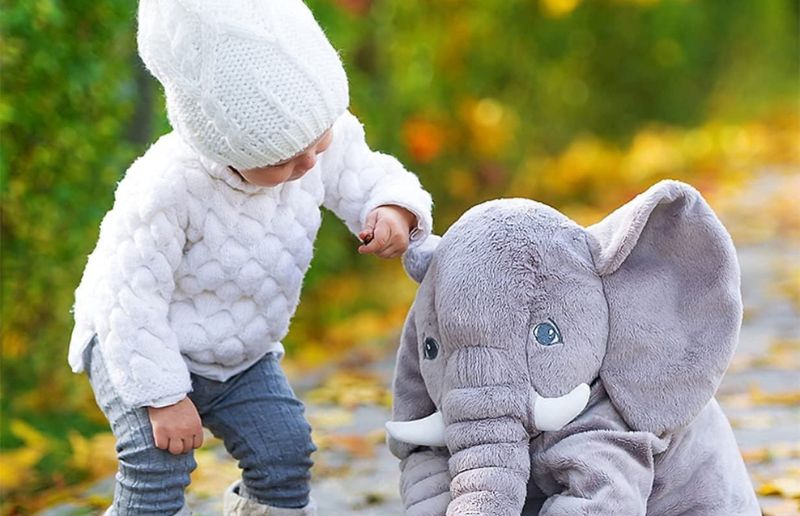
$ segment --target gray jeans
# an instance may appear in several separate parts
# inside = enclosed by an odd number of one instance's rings
[[[309,503],[310,455],[316,449],[311,440],[311,429],[305,418],[303,405],[295,396],[275,356],[268,354],[253,366],[224,382],[214,381],[192,374],[193,391],[188,395],[197,408],[204,426],[223,441],[228,452],[237,460],[242,472],[241,495],[271,507],[298,508]],[[88,374],[99,406],[109,421],[115,438],[119,465],[112,512],[122,515],[174,514],[184,506],[184,489],[190,484],[190,474],[196,467],[193,452],[175,456],[156,447],[146,408],[125,407],[110,382],[103,357],[95,339],[85,354]]]

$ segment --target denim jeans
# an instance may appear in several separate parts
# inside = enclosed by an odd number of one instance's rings
[[[223,441],[228,452],[237,460],[242,473],[241,496],[272,507],[289,508],[303,507],[309,502],[310,456],[316,449],[311,439],[311,429],[304,416],[304,408],[291,389],[275,355],[268,354],[253,366],[224,382],[214,381],[192,374],[193,391],[188,395],[199,412],[203,425]],[[88,374],[99,406],[109,421],[116,440],[116,449],[119,462],[112,513],[123,515],[175,514],[184,506],[184,491],[197,464],[191,451],[177,456],[156,447],[146,407],[125,407],[111,384],[96,338],[85,354]]]

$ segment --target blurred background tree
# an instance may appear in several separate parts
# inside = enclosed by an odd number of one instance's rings
[[[739,185],[768,166],[786,167],[798,165],[798,20],[800,4],[797,0],[309,0],[309,4],[344,59],[351,82],[351,108],[364,121],[372,147],[396,154],[434,195],[436,227],[441,232],[470,205],[497,196],[527,196],[548,202],[587,223],[661,177],[686,179],[710,194],[731,184]],[[53,485],[72,484],[91,474],[91,466],[76,460],[83,437],[107,429],[84,379],[71,375],[65,362],[73,291],[97,236],[100,219],[113,201],[113,189],[130,162],[168,129],[160,89],[138,60],[135,45],[135,3],[76,0],[1,0],[0,5],[2,92],[0,99],[0,191],[2,195],[2,333],[0,445],[4,462],[0,484],[14,500]],[[357,342],[378,339],[398,329],[414,288],[403,280],[397,263],[386,264],[356,256],[354,241],[334,218],[327,216],[297,318],[287,342],[291,355],[310,365]],[[395,297],[373,287],[375,277],[398,283]]]

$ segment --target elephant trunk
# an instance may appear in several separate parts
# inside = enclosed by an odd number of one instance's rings
[[[447,392],[442,403],[442,418],[445,428],[445,441],[450,451],[451,499],[447,514],[519,515],[524,507],[530,471],[530,453],[529,448],[531,436],[541,431],[557,431],[575,418],[586,406],[590,390],[587,384],[581,384],[565,395],[555,398],[541,397],[529,384],[515,385],[502,384],[489,386],[456,388]]]
[[[509,350],[475,345],[455,350],[447,362],[444,386],[440,406],[445,426],[445,440],[451,456],[449,461],[451,500],[447,515],[469,515],[515,516],[520,514],[525,502],[530,471],[529,433],[526,427],[530,411],[529,385],[525,372]]]
[[[473,347],[459,350],[450,358],[445,376],[448,381],[440,401],[440,411],[420,420],[388,423],[387,430],[396,439],[424,446],[447,446],[451,455],[449,462],[451,500],[447,511],[448,515],[462,514],[499,516],[520,514],[525,502],[530,471],[529,443],[532,436],[544,431],[559,429],[571,421],[586,407],[590,388],[584,384],[557,398],[545,398],[538,395],[527,380],[526,371],[514,371],[518,363],[501,350]],[[514,383],[508,381],[515,378],[524,380]]]
[[[451,455],[449,466],[451,478],[451,500],[447,514],[465,514],[503,516],[520,514],[525,501],[530,470],[529,434],[524,425],[524,417],[527,412],[526,399],[522,394],[521,389],[504,385],[452,389],[444,397],[442,407],[444,417],[446,441]]]

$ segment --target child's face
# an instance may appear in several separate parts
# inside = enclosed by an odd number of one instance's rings
[[[302,152],[284,162],[274,165],[243,170],[239,170],[229,167],[246,181],[254,185],[267,187],[274,186],[290,181],[298,179],[304,175],[315,166],[318,155],[324,151],[330,146],[332,139],[332,129],[329,129]]]

